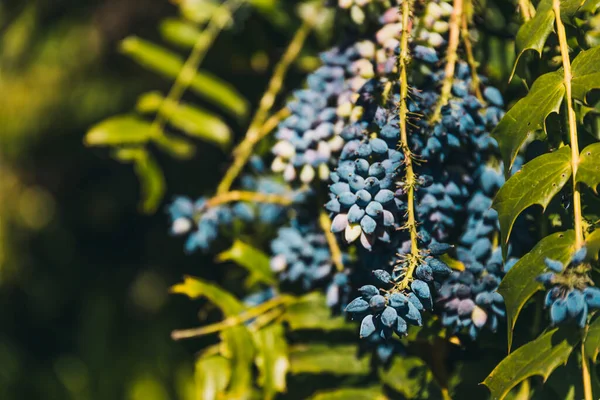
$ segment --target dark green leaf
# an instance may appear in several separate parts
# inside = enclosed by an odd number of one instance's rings
[[[580,154],[580,160],[577,171],[576,180],[584,183],[589,187],[597,194],[597,187],[600,183],[600,143],[595,143],[586,147]]]
[[[383,394],[380,387],[374,386],[375,387],[361,388],[345,388],[328,391],[319,392],[309,399],[313,400],[385,400],[389,398]]]
[[[585,244],[587,248],[587,258],[598,259],[598,254],[600,250],[600,229],[596,229],[586,237]]]
[[[264,399],[270,399],[274,398],[276,393],[282,393],[286,391],[286,375],[289,369],[288,350],[287,342],[285,336],[285,331],[281,323],[269,325],[252,334],[254,338],[257,351],[255,362],[259,372],[258,383],[263,389]]]
[[[387,369],[381,369],[380,374],[381,380],[388,386],[395,391],[401,394],[403,398],[410,399],[423,398],[421,399],[438,398],[442,398],[440,388],[435,381],[432,371],[426,363],[421,359],[415,356],[394,357],[391,366]]]
[[[276,284],[276,279],[274,274],[270,267],[270,259],[265,253],[237,239],[233,244],[231,248],[219,254],[216,258],[217,262],[221,262],[232,261],[249,271],[252,283],[259,282],[269,284]]]
[[[304,345],[298,345],[292,346],[290,350],[290,372],[293,374],[321,374],[344,375],[366,375],[369,371],[369,357],[357,358],[357,349],[355,345],[336,345],[316,344]]]
[[[502,400],[511,389],[521,382],[530,377],[540,375],[545,381],[552,372],[561,364],[565,364],[579,339],[577,331],[567,328],[560,329],[556,328],[545,333],[536,339],[524,345],[501,361],[483,382],[490,390],[492,400]]]
[[[572,80],[571,84],[572,88],[572,94],[573,98],[585,102],[587,93],[591,90],[600,88],[600,69],[598,66],[600,63],[600,47],[595,47],[593,48],[582,52],[573,60],[572,67]]]
[[[570,230],[565,232],[558,232],[544,238],[533,248],[533,250],[524,256],[511,268],[502,280],[498,290],[504,299],[507,315],[507,322],[508,344],[509,352],[512,344],[513,332],[518,316],[521,310],[527,301],[532,295],[544,287],[534,279],[546,269],[544,262],[545,258],[549,258],[563,262],[569,260],[575,249],[575,236],[574,231]]]
[[[164,195],[165,189],[165,179],[162,170],[147,150],[142,148],[123,148],[117,150],[113,153],[113,157],[120,161],[133,163],[135,171],[141,185],[141,210],[146,213],[154,213],[159,205]]]
[[[121,50],[141,65],[171,79],[175,79],[182,70],[184,62],[178,55],[160,46],[136,37],[130,37],[123,40],[121,44]],[[237,91],[232,85],[205,71],[197,71],[190,84],[190,89],[199,95],[220,106],[225,110],[230,112],[237,116],[243,117],[247,115],[248,109],[248,103]]]
[[[587,334],[585,339],[584,346],[586,356],[590,358],[595,364],[600,350],[600,318],[596,318],[589,326]]]
[[[600,5],[600,0],[586,0],[582,7],[577,11],[582,12],[593,14],[594,14]]]
[[[349,322],[342,316],[332,316],[331,311],[326,304],[325,296],[319,292],[313,292],[299,298],[297,302],[292,303],[288,308],[285,315],[285,320],[289,323],[291,330],[322,330],[326,331],[339,330],[350,330],[355,331],[358,326]]]
[[[528,207],[535,204],[539,204],[545,209],[550,201],[560,190],[568,180],[571,175],[571,156],[569,147],[565,146],[555,152],[542,155],[525,164],[522,169],[509,179],[498,192],[494,201],[492,207],[498,211],[502,237],[503,249],[507,245],[514,222],[520,213]]]
[[[541,129],[546,130],[545,125],[546,117],[553,112],[558,112],[565,93],[562,70],[542,75],[536,80],[527,96],[517,102],[507,113],[493,131],[492,135],[497,139],[505,167],[505,172],[509,171],[520,148],[531,133]]]
[[[84,139],[84,143],[89,146],[103,146],[126,145],[137,145],[146,143],[151,137],[150,131],[151,125],[149,122],[134,116],[121,115],[109,118],[93,126],[86,134]]]
[[[229,382],[231,370],[228,360],[221,356],[217,355],[199,357],[196,362],[195,369],[195,398],[199,400],[216,400],[221,398]]]

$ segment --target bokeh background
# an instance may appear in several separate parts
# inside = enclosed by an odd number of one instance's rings
[[[191,398],[194,353],[201,347],[198,342],[180,343],[169,340],[172,329],[197,325],[197,305],[187,299],[168,295],[168,287],[180,281],[182,274],[197,274],[201,268],[204,277],[219,276],[219,268],[209,256],[182,254],[182,241],[169,236],[164,204],[176,194],[200,195],[215,186],[226,166],[227,153],[209,144],[198,142],[194,159],[183,162],[157,151],[153,152],[168,181],[166,197],[153,216],[140,213],[140,184],[131,166],[116,162],[106,149],[85,147],[83,141],[87,128],[108,116],[133,110],[138,95],[149,90],[169,91],[170,81],[140,67],[119,52],[119,42],[130,34],[161,43],[160,21],[179,14],[179,5],[163,0],[1,0],[0,9],[0,399],[100,399],[162,400]],[[228,81],[254,105],[260,97],[273,67],[298,25],[294,1],[281,2],[275,15],[248,8],[238,23],[224,33],[210,51],[203,67]],[[501,87],[508,73],[512,55],[511,38],[518,25],[509,25],[513,6],[502,9],[492,3],[482,25],[487,38],[483,50],[488,75]],[[298,86],[308,70],[314,68],[316,51],[325,47],[331,36],[323,33],[313,36],[286,80],[286,90]],[[245,121],[227,120],[238,138],[244,133]],[[198,101],[193,95],[186,94],[187,100]],[[180,48],[182,58],[189,50]]]

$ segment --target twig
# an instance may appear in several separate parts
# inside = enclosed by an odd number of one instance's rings
[[[457,50],[459,42],[459,38],[461,19],[462,14],[463,0],[453,0],[453,9],[449,23],[449,39],[446,56],[446,66],[444,72],[444,78],[440,95],[433,114],[430,121],[433,123],[437,123],[441,115],[441,108],[446,105],[449,99],[454,78],[454,74],[457,57]]]
[[[275,194],[269,194],[247,191],[231,191],[213,197],[206,202],[206,207],[212,207],[236,201],[242,201],[260,203],[267,203],[283,205],[284,206],[292,204],[293,200],[292,197]]]
[[[343,258],[342,253],[339,246],[335,236],[331,231],[331,221],[326,212],[321,210],[319,218],[320,225],[325,235],[328,245],[330,249],[331,255],[332,260],[338,272],[344,272]]]
[[[315,23],[317,17],[306,19],[293,38],[280,61],[275,68],[267,89],[260,101],[258,109],[255,114],[243,141],[238,145],[234,151],[234,158],[233,162],[227,171],[217,189],[217,194],[222,194],[228,191],[235,180],[244,167],[252,152],[255,145],[265,135],[261,135],[262,127],[269,113],[282,86],[286,74],[290,66],[299,54],[307,38]]]

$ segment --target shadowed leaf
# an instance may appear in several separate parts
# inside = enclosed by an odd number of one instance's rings
[[[328,391],[319,392],[309,399],[311,400],[384,400],[388,398],[381,391],[380,387],[374,386],[376,387],[362,388],[346,388]]]
[[[327,307],[325,297],[322,293],[317,292],[313,292],[299,298],[297,302],[292,303],[288,308],[285,315],[285,320],[289,323],[291,330],[322,330],[326,331],[339,330],[347,330],[356,331],[356,325],[349,322],[342,316],[332,316],[329,307]]]
[[[575,249],[575,236],[574,231],[570,230],[565,232],[557,232],[542,239],[533,249],[533,250],[524,256],[510,269],[502,280],[498,290],[499,293],[503,296],[506,308],[507,316],[508,347],[510,352],[513,336],[513,330],[520,312],[527,301],[532,295],[543,288],[542,284],[534,279],[546,269],[544,262],[545,258],[549,258],[563,262],[568,261]]]
[[[250,279],[254,282],[259,282],[269,284],[276,284],[276,279],[274,274],[270,267],[270,259],[265,253],[237,239],[230,248],[216,256],[216,262],[222,262],[231,261],[246,269],[251,275]]]
[[[587,334],[585,339],[585,343],[584,347],[586,356],[590,358],[595,364],[600,350],[600,318],[596,318],[589,326]]]
[[[600,183],[600,143],[595,143],[588,146],[581,152],[579,165],[577,170],[576,181],[585,183],[589,187],[597,194],[597,187]]]
[[[302,344],[290,347],[290,372],[293,374],[321,374],[344,375],[366,375],[369,371],[369,357],[364,357],[360,359],[357,356],[357,349],[355,345]]]

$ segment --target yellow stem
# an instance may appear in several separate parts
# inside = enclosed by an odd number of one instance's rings
[[[534,11],[532,11],[532,6],[529,0],[518,0],[519,8],[520,11],[524,21],[526,22],[530,20],[534,15]]]
[[[234,159],[232,164],[227,171],[217,189],[217,194],[222,194],[228,191],[239,174],[243,169],[253,150],[254,146],[264,135],[261,135],[262,127],[265,122],[278,94],[281,89],[286,74],[290,66],[299,54],[307,38],[315,23],[316,16],[312,18],[306,19],[293,38],[281,59],[275,68],[267,89],[260,101],[258,109],[255,114],[243,141],[238,145],[234,151]]]
[[[576,176],[579,163],[579,152],[576,115],[572,102],[572,90],[571,83],[572,77],[570,60],[565,29],[561,19],[560,10],[560,0],[553,0],[553,9],[554,11],[562,61],[564,74],[565,100],[567,110],[570,139],[571,153],[571,162],[572,170],[574,226],[576,238],[576,248],[580,248],[584,243],[582,217],[581,196],[577,182]]]
[[[260,203],[269,203],[282,205],[284,206],[292,204],[293,201],[291,197],[275,194],[269,194],[247,191],[231,191],[220,195],[213,197],[206,202],[206,207],[212,207],[236,201],[242,201]]]
[[[444,78],[440,95],[433,114],[431,118],[431,123],[437,123],[441,115],[441,108],[446,105],[449,99],[454,78],[454,74],[457,57],[457,50],[459,42],[459,37],[463,4],[463,0],[453,0],[453,9],[449,23],[449,38],[446,57],[446,66],[444,72]]]
[[[399,290],[404,290],[409,286],[415,268],[418,263],[419,258],[418,237],[415,213],[415,176],[413,168],[413,155],[409,147],[408,140],[408,109],[407,105],[408,93],[408,78],[407,67],[409,55],[408,54],[408,40],[409,34],[408,29],[409,21],[410,5],[409,1],[403,1],[402,6],[402,30],[400,42],[401,50],[398,59],[398,67],[400,74],[400,91],[399,110],[400,146],[404,154],[404,167],[406,176],[404,181],[407,192],[407,221],[404,227],[409,231],[411,242],[411,250],[410,257],[407,258],[408,267],[401,282],[397,286]]]
[[[585,341],[583,341],[581,345],[582,369],[582,375],[584,391],[584,400],[593,400],[593,396],[591,380],[590,372],[584,345]]]
[[[474,57],[473,53],[472,44],[470,40],[469,34],[468,23],[468,17],[467,12],[463,12],[462,18],[461,33],[462,40],[465,48],[466,57],[471,70],[471,80],[472,88],[476,96],[479,100],[483,102],[483,97],[480,88],[480,81],[479,77],[477,73],[477,64]]]
[[[169,116],[168,109],[179,102],[184,92],[187,90],[207,52],[223,28],[228,24],[231,19],[232,13],[240,6],[242,2],[238,0],[231,0],[223,3],[213,14],[204,31],[199,35],[189,56],[183,66],[168,94],[161,103],[151,127],[151,131],[154,138],[160,140],[163,134],[164,127],[168,120]]]
[[[325,211],[321,211],[319,218],[320,225],[326,237],[327,242],[330,249],[331,255],[332,260],[338,272],[344,272],[343,258],[342,253],[335,236],[331,231],[331,221],[329,217]]]

